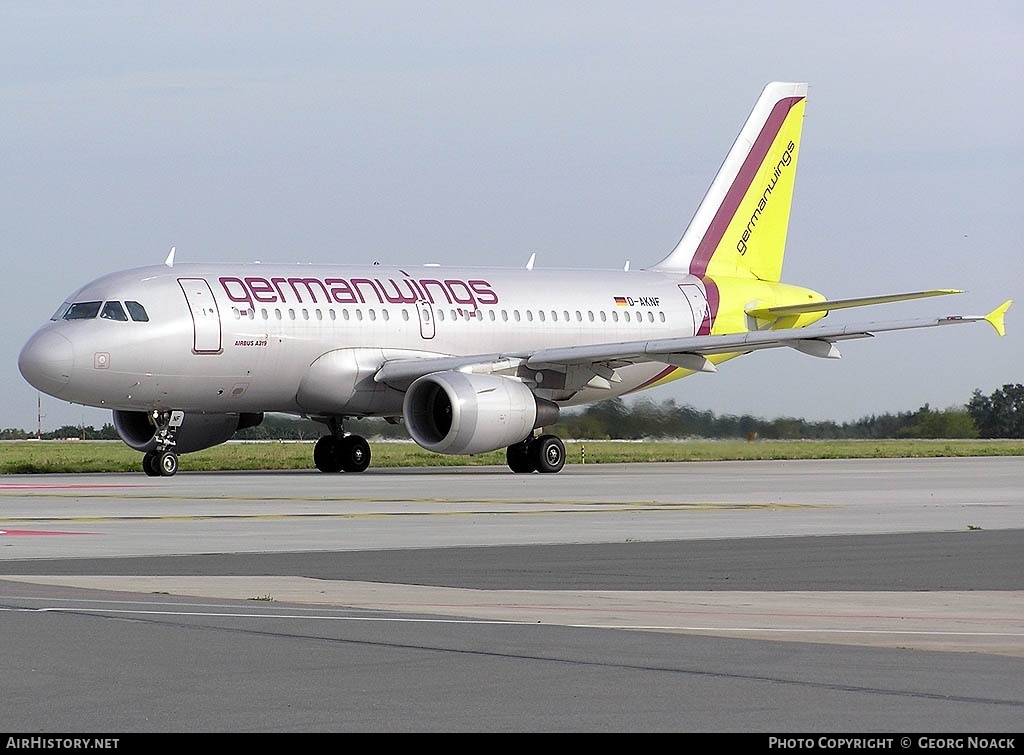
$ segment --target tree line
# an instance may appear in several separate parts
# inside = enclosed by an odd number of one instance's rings
[[[678,404],[672,399],[657,403],[643,397],[629,404],[621,398],[608,399],[579,409],[564,411],[558,423],[547,430],[564,438],[601,440],[610,439],[754,438],[788,440],[873,439],[923,439],[1024,438],[1024,384],[1008,384],[986,396],[977,389],[965,405],[935,411],[927,404],[914,411],[866,416],[853,422],[815,421],[789,417],[766,419],[747,415],[719,415],[711,411]],[[236,439],[261,440],[313,440],[324,434],[324,426],[315,421],[268,415],[261,425],[238,432]],[[111,422],[99,428],[67,425],[44,433],[15,429],[0,429],[0,440],[80,438],[86,440],[120,438]],[[404,426],[375,419],[346,420],[346,429],[369,438],[408,439]]]

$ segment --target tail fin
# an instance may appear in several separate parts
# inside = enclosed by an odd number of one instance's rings
[[[771,82],[766,86],[679,243],[670,254],[651,268],[655,270],[688,272],[698,276],[731,276],[779,282],[781,275],[807,89],[806,83]]]

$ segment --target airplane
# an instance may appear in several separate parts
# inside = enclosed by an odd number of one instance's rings
[[[722,362],[762,349],[785,347],[820,358],[839,358],[837,342],[894,331],[986,321],[1002,336],[1009,300],[987,314],[846,325],[814,325],[831,311],[963,292],[945,289],[831,300],[816,291],[780,281],[808,87],[806,83],[770,82],[763,90],[676,247],[647,269],[535,269],[535,256],[521,268],[304,264],[175,264],[173,247],[162,264],[105,275],[75,291],[28,341],[18,357],[21,375],[39,391],[69,402],[112,409],[114,425],[125,444],[143,453],[142,469],[149,476],[173,476],[179,468],[179,455],[222,444],[239,430],[259,424],[267,412],[311,417],[327,427],[313,449],[313,464],[324,473],[365,471],[372,455],[366,439],[343,429],[347,418],[377,417],[404,423],[413,441],[439,454],[473,455],[505,448],[508,467],[515,473],[557,473],[565,463],[564,442],[543,430],[556,422],[561,409],[642,391],[697,373],[713,373]]]

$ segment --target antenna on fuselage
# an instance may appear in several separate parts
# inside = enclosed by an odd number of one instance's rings
[[[624,271],[628,273],[630,266],[630,260],[626,260],[624,267]]]
[[[167,267],[173,267],[174,258],[175,252],[175,247],[172,247],[164,262]]]
[[[532,271],[536,257],[536,253],[532,253],[526,265],[526,270]]]

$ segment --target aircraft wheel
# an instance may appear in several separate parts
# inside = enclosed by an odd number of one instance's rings
[[[339,456],[342,470],[346,472],[360,473],[366,470],[370,462],[371,454],[369,445],[365,439],[357,435],[348,435],[341,439]]]
[[[563,468],[565,461],[565,449],[563,443],[556,435],[542,435],[531,443],[530,454],[535,460],[537,470],[542,473],[557,473]]]
[[[158,470],[160,476],[165,476],[169,477],[175,475],[179,467],[178,456],[173,452],[167,450],[162,452],[158,452],[152,464],[154,468]]]
[[[327,473],[336,473],[342,471],[342,462],[340,444],[337,438],[332,435],[328,435],[320,438],[316,443],[314,447],[313,458],[315,466],[322,472]]]
[[[145,452],[142,462],[142,468],[146,475],[152,477],[160,476],[161,473],[157,465],[157,452],[153,451]]]
[[[531,456],[529,439],[509,446],[506,451],[506,457],[509,468],[515,473],[531,473],[537,469],[536,464]]]

